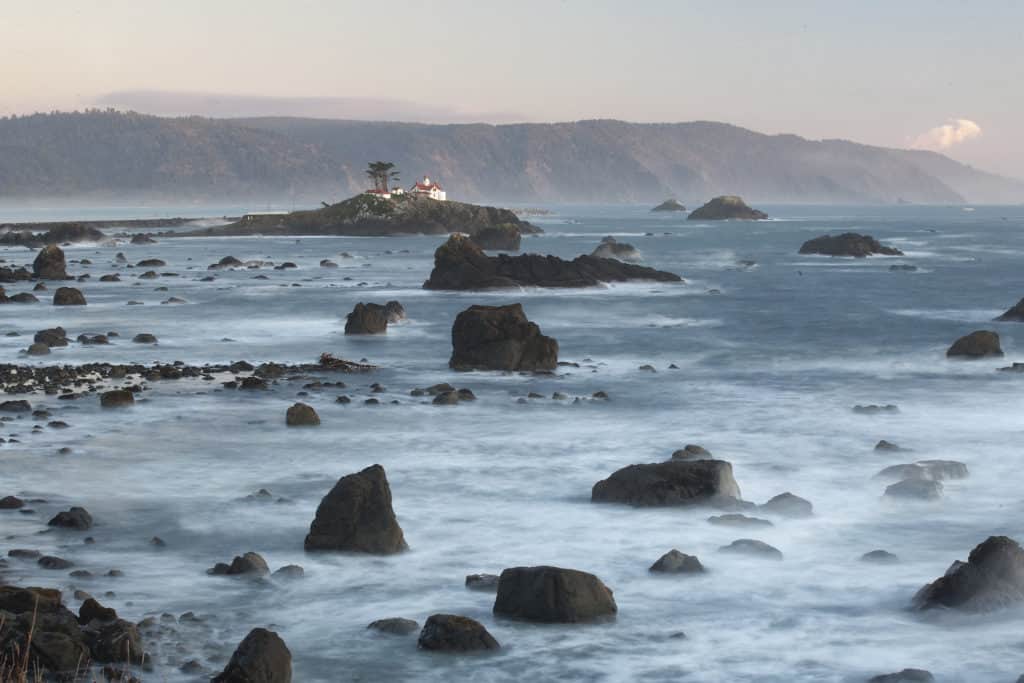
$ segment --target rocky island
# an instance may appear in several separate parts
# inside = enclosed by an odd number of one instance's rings
[[[650,210],[653,212],[675,212],[686,211],[686,207],[680,202],[674,198],[670,198]]]
[[[687,220],[758,220],[767,219],[768,215],[747,205],[739,196],[717,196],[688,215]]]
[[[802,245],[799,251],[800,254],[816,254],[832,256],[842,256],[862,258],[872,255],[903,256],[903,252],[896,248],[883,245],[873,237],[856,233],[845,233],[840,235],[825,235],[809,240]]]

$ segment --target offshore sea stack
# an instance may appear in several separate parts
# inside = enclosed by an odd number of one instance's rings
[[[551,371],[558,365],[558,344],[555,339],[542,334],[539,327],[527,318],[520,303],[502,306],[486,306],[474,305],[458,314],[452,328],[452,339],[453,351],[448,365],[454,370]]]
[[[500,576],[493,611],[494,615],[545,623],[574,623],[612,617],[616,614],[617,608],[612,591],[595,575],[577,570],[548,566],[518,567],[505,569]]]
[[[670,198],[650,210],[653,212],[679,212],[686,211],[686,207],[676,199]]]
[[[54,280],[60,280],[69,279],[66,269],[66,262],[64,253],[60,247],[55,244],[48,244],[39,251],[33,263],[32,272],[34,276],[41,279]]]
[[[896,248],[883,245],[873,237],[856,233],[845,233],[838,235],[825,235],[806,241],[799,250],[799,254],[816,254],[832,256],[863,258],[874,255],[903,256],[903,252]]]
[[[615,472],[606,479],[596,483],[592,490],[592,502],[624,503],[640,507],[669,506],[684,506],[702,504],[731,508],[740,506],[741,492],[733,476],[731,463],[719,460],[671,460],[663,463],[630,465]]]
[[[738,196],[727,195],[716,197],[689,214],[686,220],[758,220],[767,219],[768,215],[761,211],[751,208]]]
[[[393,509],[391,492],[384,469],[379,465],[374,465],[359,472],[342,477],[320,503],[304,544],[306,551],[348,551],[383,555],[401,552],[408,548]]]
[[[966,562],[955,561],[943,576],[923,587],[913,599],[914,607],[923,610],[941,607],[977,612],[999,609],[1024,600],[1024,551],[1016,541],[1006,536],[992,536],[973,549]]]
[[[466,235],[454,234],[435,251],[435,264],[429,278],[423,285],[424,289],[445,290],[476,290],[530,286],[566,288],[594,286],[604,282],[620,282],[632,280],[650,280],[664,282],[679,282],[683,279],[674,274],[639,265],[623,263],[616,260],[583,255],[569,261],[551,255],[527,254],[512,257],[506,254],[489,257]]]
[[[995,319],[996,321],[1007,322],[1024,322],[1024,297],[1017,304]]]

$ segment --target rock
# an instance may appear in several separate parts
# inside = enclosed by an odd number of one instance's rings
[[[918,270],[917,266],[912,265],[908,264],[894,264],[890,265],[888,270],[891,272],[915,272]]]
[[[303,567],[299,565],[291,564],[281,567],[272,573],[272,577],[279,580],[295,580],[304,578],[305,574]]]
[[[766,213],[750,208],[739,196],[720,196],[714,198],[688,215],[687,220],[759,220],[768,218]]]
[[[154,335],[147,333],[139,333],[134,336],[132,340],[133,343],[144,344],[153,344],[157,343],[157,339]]]
[[[66,331],[62,327],[57,327],[39,331],[34,334],[34,342],[43,343],[50,347],[61,346],[67,346],[69,342],[66,335]]]
[[[53,305],[58,306],[86,305],[86,299],[80,290],[70,287],[60,287],[54,292]]]
[[[678,449],[672,453],[672,459],[709,459],[713,457],[711,453],[701,446],[693,444],[688,444],[682,449]]]
[[[995,610],[1024,600],[1024,551],[1016,541],[1006,536],[994,536],[987,539],[972,550],[966,563],[957,561],[952,564],[943,576],[922,588],[913,599],[914,608],[924,610],[940,607],[951,608],[974,612]]]
[[[916,479],[927,479],[938,481],[966,478],[969,473],[965,464],[957,461],[937,460],[925,460],[917,463],[893,465],[885,468],[875,475],[875,478],[891,480]]]
[[[877,550],[870,551],[861,556],[860,560],[864,562],[880,564],[892,564],[898,562],[898,557],[890,552],[880,549],[875,549]]]
[[[551,255],[527,254],[513,257],[506,254],[489,257],[466,236],[454,234],[435,251],[435,264],[429,278],[423,285],[424,289],[445,290],[474,290],[528,286],[551,287],[589,287],[605,282],[617,282],[633,280],[649,280],[665,282],[678,282],[682,280],[678,275],[642,266],[589,256],[580,256],[570,262]]]
[[[768,544],[758,540],[752,539],[738,539],[727,545],[719,548],[719,552],[733,554],[742,555],[764,559],[779,560],[783,560],[783,554],[779,550]]]
[[[338,268],[338,264],[328,259],[324,259],[319,262],[320,267],[327,268]]]
[[[78,336],[76,340],[83,345],[106,345],[110,343],[108,338],[106,335],[98,334],[92,334],[92,335],[83,333]]]
[[[157,258],[152,258],[139,261],[136,265],[136,267],[144,268],[148,268],[163,267],[167,265],[165,261]]]
[[[555,339],[543,335],[539,327],[527,318],[520,303],[501,306],[486,306],[474,305],[458,314],[452,328],[453,351],[449,363],[450,367],[457,370],[488,370],[535,371],[554,370],[557,366],[558,344]]]
[[[765,512],[793,518],[804,518],[813,516],[813,507],[811,503],[805,499],[788,492],[777,495],[765,503],[759,506],[759,509]]]
[[[899,413],[899,407],[893,404],[879,405],[871,404],[869,405],[856,405],[852,408],[854,413],[872,415],[883,413]]]
[[[33,261],[32,273],[36,278],[51,280],[60,280],[69,279],[66,269],[66,261],[64,253],[58,245],[54,244],[48,244],[40,250]]]
[[[468,617],[448,614],[434,614],[428,618],[419,636],[417,644],[420,649],[442,652],[463,652],[481,650],[497,650],[501,647],[481,623]]]
[[[729,513],[721,515],[709,517],[707,521],[712,524],[720,526],[726,526],[742,528],[761,528],[775,526],[772,522],[768,520],[752,517],[738,513]]]
[[[0,510],[9,510],[22,508],[25,504],[23,500],[14,496],[6,496],[0,499]]]
[[[896,444],[890,442],[883,439],[881,440],[875,445],[874,450],[879,451],[899,451],[904,450]]]
[[[244,266],[244,263],[238,259],[232,256],[225,256],[217,263],[209,266],[208,270],[228,268],[235,268]]]
[[[472,574],[465,577],[465,586],[467,589],[485,592],[496,592],[500,576],[492,574]]]
[[[226,565],[219,563],[213,569],[208,571],[208,573],[218,575],[241,576],[246,576],[254,578],[261,578],[270,574],[269,568],[263,557],[257,553],[253,552],[248,552],[243,555],[234,557],[230,565]]]
[[[687,555],[675,549],[672,549],[659,558],[649,569],[649,572],[662,573],[671,573],[675,574],[682,573],[703,573],[705,569],[696,556]]]
[[[8,303],[27,304],[38,303],[39,299],[32,294],[27,292],[18,293],[5,299],[2,295],[2,288],[0,288],[0,303]]]
[[[653,212],[675,212],[686,211],[686,207],[676,199],[672,198],[666,200],[650,210]]]
[[[900,256],[905,255],[898,249],[883,245],[871,236],[854,233],[845,233],[840,235],[825,235],[806,241],[799,250],[799,254],[818,254],[832,256],[842,256],[862,258],[872,255],[879,255]]]
[[[869,679],[868,683],[930,683],[935,680],[932,674],[925,670],[912,668],[908,668],[894,673],[877,675]]]
[[[290,406],[286,412],[286,425],[290,427],[307,426],[316,426],[320,425],[320,418],[314,409],[310,405],[299,402]]]
[[[1024,297],[1019,302],[1001,315],[994,319],[997,321],[1006,322],[1024,322]]]
[[[374,465],[357,473],[342,477],[328,494],[321,501],[305,541],[305,550],[310,551],[330,550],[361,552],[375,554],[391,554],[401,552],[408,548],[392,507],[391,491],[383,468],[379,465]]]
[[[130,243],[134,245],[144,245],[155,244],[156,240],[152,239],[149,235],[141,233],[137,233],[139,234],[134,234],[130,240]]]
[[[642,260],[642,255],[634,246],[626,243],[618,243],[614,237],[609,236],[602,239],[601,243],[594,250],[590,255],[599,258],[614,259],[626,262],[637,262]]]
[[[1000,345],[1000,339],[997,333],[990,331],[978,330],[958,339],[947,351],[946,356],[950,358],[956,357],[960,358],[973,359],[988,357],[1000,357],[1004,355]]]
[[[50,347],[44,343],[36,342],[31,344],[30,344],[26,351],[28,355],[36,356],[47,355],[50,353]]]
[[[63,570],[74,566],[74,563],[68,560],[54,556],[43,556],[38,559],[37,563],[41,568],[49,570]]]
[[[943,487],[941,483],[927,479],[914,478],[904,480],[888,486],[885,490],[884,495],[891,498],[923,500],[935,500],[941,497]]]
[[[116,408],[132,406],[135,402],[134,395],[130,390],[124,389],[117,389],[104,392],[100,394],[100,405],[104,408]]]
[[[630,465],[615,472],[610,477],[595,484],[592,490],[592,501],[625,503],[637,506],[681,506],[699,504],[707,504],[733,506],[741,499],[740,488],[733,477],[731,463],[717,460],[698,460],[690,461],[672,460],[663,463]]]
[[[92,597],[86,599],[80,607],[78,620],[80,624],[86,625],[94,620],[105,621],[114,621],[119,617],[113,608],[104,607]]]
[[[495,615],[531,621],[553,623],[574,623],[612,617],[616,614],[617,608],[612,591],[597,577],[586,572],[549,566],[507,568],[501,573],[493,610]]]
[[[93,519],[86,509],[81,507],[71,507],[69,510],[60,512],[48,521],[48,526],[77,530],[82,531],[90,529],[93,523]]]
[[[384,306],[387,317],[387,321],[389,324],[393,324],[405,319],[406,319],[407,315],[403,305],[398,300],[389,300]]]
[[[385,334],[387,330],[388,316],[385,306],[372,303],[357,303],[352,312],[347,315],[345,330],[345,335]]]
[[[521,232],[514,224],[502,224],[481,229],[469,237],[480,249],[499,251],[519,251],[521,244]]]
[[[243,640],[236,649],[226,667],[220,674],[212,679],[212,683],[291,683],[292,677],[291,654],[285,643],[275,632],[260,628],[254,628]]]
[[[0,402],[0,412],[18,413],[25,412],[29,412],[32,410],[31,405],[27,400],[20,399],[16,400],[8,400]]]
[[[412,634],[420,628],[418,623],[414,620],[403,618],[387,618],[371,622],[367,627],[367,629],[375,630],[386,634],[403,636]]]

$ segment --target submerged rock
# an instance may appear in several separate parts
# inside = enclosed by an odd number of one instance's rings
[[[672,549],[659,558],[649,569],[649,572],[658,573],[669,573],[674,574],[685,573],[689,574],[696,573],[702,573],[705,571],[703,566],[697,557],[685,554],[675,549]]]
[[[285,643],[275,632],[260,628],[256,628],[251,631],[237,647],[225,669],[217,676],[212,679],[212,683],[292,683],[291,654]]]
[[[861,561],[870,563],[881,564],[893,564],[898,562],[898,557],[894,554],[881,549],[877,549],[863,554],[860,558]]]
[[[465,585],[467,589],[485,592],[496,592],[500,576],[492,574],[472,574],[465,577]]]
[[[999,335],[993,331],[978,330],[958,339],[947,351],[946,356],[950,358],[956,357],[970,359],[989,357],[1002,357],[1004,354],[1001,348]]]
[[[361,552],[375,554],[391,554],[401,552],[408,548],[393,509],[391,492],[384,469],[379,465],[374,465],[356,473],[342,477],[328,494],[321,501],[305,541],[305,550],[310,551],[330,550]]]
[[[415,632],[420,628],[418,623],[414,620],[403,618],[387,618],[374,621],[367,626],[367,629],[376,631],[392,635],[408,635]]]
[[[573,623],[615,616],[617,608],[612,591],[595,575],[580,571],[549,566],[507,568],[501,573],[493,611],[496,615],[538,622],[559,623]]]
[[[731,463],[718,460],[672,460],[663,463],[630,465],[615,472],[610,477],[595,484],[592,490],[592,501],[625,503],[637,506],[681,506],[699,504],[709,504],[729,507],[737,504],[741,497],[739,486],[733,477]]]
[[[419,636],[417,644],[420,649],[442,652],[463,652],[481,650],[500,650],[500,645],[481,623],[468,617],[448,614],[434,614],[428,618]]]
[[[913,478],[903,480],[889,486],[885,489],[884,496],[892,498],[920,500],[937,500],[942,496],[943,487],[941,483],[929,479]]]
[[[803,518],[813,516],[813,507],[810,501],[806,500],[789,492],[785,492],[774,497],[765,503],[759,506],[759,509],[765,512],[793,518]]]
[[[742,555],[764,559],[779,560],[783,560],[783,554],[779,550],[768,544],[756,539],[738,539],[727,545],[719,548],[719,552],[733,554]]]
[[[873,255],[881,255],[900,256],[905,255],[898,249],[883,245],[873,237],[856,233],[844,233],[839,235],[825,235],[807,241],[800,247],[799,254],[814,254],[862,258]]]
[[[688,215],[687,220],[759,220],[769,218],[766,213],[751,208],[738,196],[720,196],[714,198]]]
[[[749,516],[738,513],[728,513],[722,515],[712,516],[707,519],[709,523],[720,526],[726,526],[742,528],[761,528],[775,526],[772,522],[768,520]]]
[[[995,610],[1024,600],[1024,551],[1016,541],[1006,536],[994,536],[987,539],[972,550],[966,562],[955,561],[943,576],[922,588],[913,599],[914,607],[922,610],[943,607],[975,612]]]
[[[527,318],[520,303],[501,306],[486,306],[474,305],[458,314],[452,328],[452,339],[453,351],[449,363],[450,367],[457,370],[490,370],[533,371],[552,370],[557,367],[558,355],[558,344],[556,340],[542,334],[539,327]]]

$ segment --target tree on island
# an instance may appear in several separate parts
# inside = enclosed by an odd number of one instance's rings
[[[395,164],[390,162],[377,161],[369,163],[366,173],[373,183],[373,189],[385,193],[389,192],[389,187],[392,181],[398,182],[399,176],[399,172],[394,170]]]

